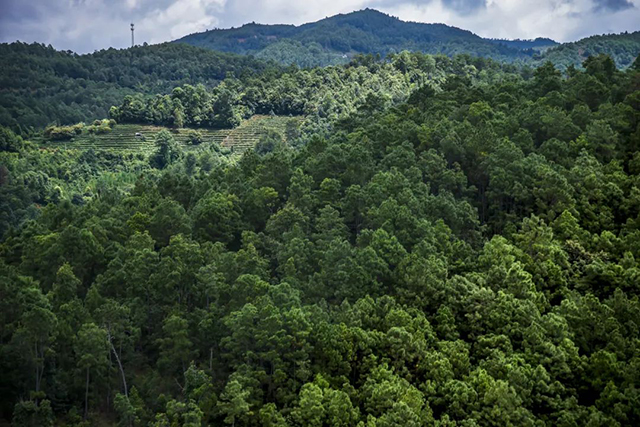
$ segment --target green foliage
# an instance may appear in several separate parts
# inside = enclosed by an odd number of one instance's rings
[[[176,315],[172,315],[165,320],[163,327],[163,333],[164,337],[159,340],[161,352],[158,361],[159,368],[170,373],[179,371],[181,375],[186,371],[187,365],[191,359],[191,350],[192,344],[190,340],[187,328],[188,324],[187,321]]]
[[[201,132],[192,130],[188,132],[188,136],[189,140],[192,145],[198,145],[202,143],[203,141],[203,136]]]
[[[19,152],[23,147],[24,142],[21,137],[15,134],[14,132],[7,128],[0,126],[0,152]]]
[[[220,89],[183,85],[164,98],[131,97],[120,112],[151,113],[149,121],[179,119],[196,127],[262,109],[303,112],[298,129],[269,129],[268,120],[250,122],[262,130],[250,134],[244,124],[228,132],[220,148],[206,141],[189,148],[184,129],[158,131],[155,152],[66,149],[49,141],[37,149],[11,132],[2,133],[10,149],[0,152],[0,394],[0,417],[17,425],[228,426],[520,426],[639,425],[640,165],[638,71],[614,69],[612,60],[599,55],[563,75],[550,62],[529,73],[467,57],[449,58],[404,52],[384,61],[362,56],[349,65],[226,80]],[[229,153],[241,131],[250,142],[241,156]],[[113,126],[103,120],[88,126]]]
[[[252,58],[214,52],[185,45],[168,43],[149,46],[137,46],[131,49],[117,50],[112,48],[85,55],[79,55],[71,52],[54,50],[51,45],[16,43],[0,44],[0,55],[3,59],[3,67],[0,73],[0,125],[10,127],[17,131],[26,131],[53,123],[67,124],[85,121],[89,123],[98,117],[107,117],[110,107],[120,102],[125,95],[131,95],[139,91],[149,95],[161,92],[167,92],[179,85],[202,83],[209,87],[213,87],[230,73],[239,76],[245,73],[261,72],[270,68],[269,64]],[[99,132],[107,131],[104,126]]]
[[[163,129],[156,135],[155,140],[156,151],[150,160],[153,166],[159,169],[163,169],[175,162],[181,157],[182,151],[169,131]]]
[[[244,390],[242,385],[238,380],[232,379],[226,385],[220,397],[218,404],[219,411],[225,416],[224,423],[235,427],[237,420],[241,423],[245,419],[249,418],[252,414],[247,398],[249,397],[250,391]]]
[[[81,133],[84,127],[84,123],[79,123],[72,126],[51,126],[46,128],[43,133],[44,137],[55,141],[58,140],[68,140]]]
[[[55,421],[51,405],[49,400],[43,400],[40,402],[26,401],[22,401],[16,404],[13,416],[12,425],[18,427],[53,427]]]

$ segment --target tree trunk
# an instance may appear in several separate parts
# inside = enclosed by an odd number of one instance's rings
[[[89,373],[89,367],[87,367],[86,374],[86,379],[85,398],[85,405],[84,418],[82,419],[86,420],[88,416],[88,402],[89,386],[89,382],[90,378]]]
[[[36,369],[36,382],[35,386],[36,388],[36,392],[40,392],[40,383],[39,378],[40,380],[39,365],[38,357],[39,357],[37,342],[36,342],[34,346],[35,348],[35,357],[36,361],[35,365]]]
[[[107,330],[109,344],[110,344],[112,351],[115,357],[118,364],[122,379],[124,391],[125,396],[128,398],[128,390],[125,375],[121,361],[119,356],[112,342],[110,332],[111,331]]]
[[[107,381],[107,392],[106,396],[107,408],[110,408],[111,406],[111,402],[110,397],[112,394],[111,385],[111,381]],[[112,360],[111,351],[108,352],[109,358],[109,367],[113,366],[112,365]]]

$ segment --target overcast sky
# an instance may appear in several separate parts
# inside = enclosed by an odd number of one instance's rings
[[[520,38],[550,37],[558,41],[571,41],[594,34],[640,30],[640,0],[366,0],[0,0],[0,42],[18,41],[50,43],[58,49],[72,50],[83,53],[110,47],[127,47],[130,43],[129,22],[136,24],[136,43],[156,43],[175,39],[187,34],[213,28],[227,28],[248,22],[301,24],[333,15],[371,7],[406,20],[425,22],[439,22],[470,30],[483,37]]]

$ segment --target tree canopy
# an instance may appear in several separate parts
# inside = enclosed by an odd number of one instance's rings
[[[240,156],[224,152],[214,142],[181,148],[167,129],[157,132],[152,153],[135,153],[48,145],[3,128],[0,133],[0,378],[0,418],[16,425],[228,426],[620,426],[640,424],[640,267],[640,76],[637,69],[618,70],[607,55],[590,57],[581,68],[562,72],[549,62],[531,71],[471,58],[401,53],[387,60],[359,56],[351,65],[227,79],[216,87],[185,85],[156,97],[130,96],[117,106],[118,121],[136,107],[142,118],[167,106],[166,126],[179,106],[186,124],[200,125],[229,108],[306,116],[298,134],[287,143],[271,134]]]

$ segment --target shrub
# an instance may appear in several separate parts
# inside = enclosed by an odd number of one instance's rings
[[[75,129],[72,127],[62,127],[52,126],[45,129],[45,137],[51,140],[68,140],[72,138],[72,137],[76,135]]]
[[[191,145],[198,145],[202,143],[203,141],[203,136],[201,132],[193,130],[190,130],[188,134],[188,139]]]

